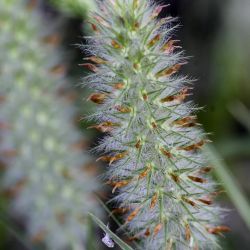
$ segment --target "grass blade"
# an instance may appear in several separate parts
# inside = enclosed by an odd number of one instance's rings
[[[217,177],[222,183],[228,195],[231,200],[248,227],[250,228],[250,206],[248,201],[241,190],[240,190],[239,186],[226,165],[217,153],[215,148],[211,146],[207,146],[206,149],[209,159],[214,166],[215,168],[215,173]]]
[[[93,221],[106,233],[110,235],[110,236],[114,241],[118,245],[119,245],[122,250],[134,250],[131,247],[124,242],[109,229],[101,220],[91,213],[89,213],[90,216]]]

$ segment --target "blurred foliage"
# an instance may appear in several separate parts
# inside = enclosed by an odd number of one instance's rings
[[[94,0],[48,0],[52,3],[59,8],[64,11],[68,14],[74,16],[74,15],[77,16],[83,17],[90,11],[96,10],[95,9],[95,5],[96,5]]]

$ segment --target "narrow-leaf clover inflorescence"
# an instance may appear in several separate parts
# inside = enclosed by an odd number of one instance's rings
[[[108,182],[113,188],[112,192],[118,192],[114,199],[120,206],[113,211],[118,212],[125,212],[123,226],[133,239],[137,239],[144,249],[214,249],[218,247],[216,235],[228,231],[228,227],[219,225],[221,209],[212,203],[216,194],[215,185],[207,175],[211,169],[202,148],[209,141],[197,122],[195,112],[198,108],[186,99],[189,95],[191,87],[191,82],[188,77],[176,74],[186,62],[185,58],[176,41],[171,38],[176,27],[172,25],[174,18],[170,17],[156,19],[165,6],[156,6],[152,1],[140,0],[107,0],[100,2],[98,12],[93,14],[91,25],[95,33],[90,39],[85,51],[89,54],[83,66],[94,72],[85,78],[85,82],[96,91],[88,98],[99,106],[98,110],[94,116],[97,124],[92,127],[108,133],[97,148],[103,155],[98,159],[108,163],[109,167],[107,173]]]

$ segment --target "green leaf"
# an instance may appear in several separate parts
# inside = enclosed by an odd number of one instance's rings
[[[116,244],[120,246],[122,250],[134,250],[131,247],[124,242],[109,229],[103,222],[94,215],[91,213],[89,213],[89,214],[91,218],[105,233],[109,234],[112,239],[116,242]]]
[[[250,206],[248,201],[239,186],[226,165],[223,160],[221,160],[215,148],[210,145],[205,148],[209,157],[210,162],[214,165],[215,173],[217,177],[222,183],[228,196],[234,204],[238,211],[248,227],[250,228]]]

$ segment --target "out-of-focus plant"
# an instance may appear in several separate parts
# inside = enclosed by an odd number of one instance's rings
[[[74,127],[72,123],[74,118],[75,111],[71,104],[71,96],[62,94],[66,85],[63,76],[65,67],[60,64],[62,60],[59,52],[55,47],[59,40],[58,36],[52,32],[51,24],[45,22],[43,26],[39,13],[33,9],[32,1],[27,5],[28,1],[12,0],[0,0],[0,88],[1,104],[0,108],[1,146],[0,150],[5,169],[1,182],[2,193],[12,198],[11,210],[17,215],[23,216],[27,225],[28,234],[33,242],[43,242],[48,249],[85,249],[88,231],[88,212],[92,211],[98,214],[99,210],[94,200],[93,191],[97,189],[97,183],[89,176],[95,166],[89,164],[91,160],[89,156],[81,152],[84,144],[82,137]],[[50,29],[43,29],[49,25]]]
[[[186,61],[182,51],[175,51],[177,42],[170,37],[175,28],[171,24],[173,19],[168,17],[157,21],[158,15],[165,6],[156,6],[149,1],[143,0],[108,0],[103,2],[93,17],[92,24],[95,34],[85,47],[88,54],[87,61],[83,66],[94,72],[85,78],[85,82],[91,85],[96,90],[88,99],[101,106],[94,116],[98,124],[92,127],[108,134],[103,140],[97,149],[105,153],[98,159],[109,163],[109,169],[107,173],[108,183],[113,186],[113,193],[119,188],[119,193],[114,200],[120,203],[119,211],[126,213],[125,221],[123,226],[134,240],[139,240],[142,248],[149,249],[213,249],[217,247],[217,240],[216,235],[229,230],[227,226],[220,226],[220,209],[213,204],[213,199],[216,194],[213,183],[206,175],[211,169],[202,148],[207,142],[206,136],[197,123],[194,113],[197,109],[191,102],[185,100],[189,93],[191,81],[187,77],[175,75]]]
[[[90,11],[91,11],[95,10],[96,4],[94,0],[50,0],[51,2],[59,8],[71,15],[84,16]]]

